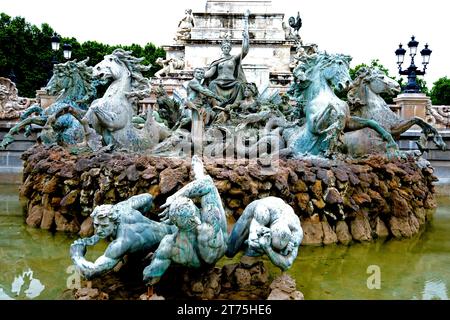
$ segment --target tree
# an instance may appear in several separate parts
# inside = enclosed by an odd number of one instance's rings
[[[435,82],[434,83],[430,93],[431,100],[433,105],[450,105],[450,79],[446,77],[442,77]]]
[[[34,97],[37,89],[46,85],[52,70],[52,66],[51,61],[54,53],[51,49],[50,43],[54,30],[47,24],[42,24],[41,28],[26,22],[25,18],[19,17],[12,18],[4,13],[0,13],[0,76],[6,77],[10,77],[12,70],[16,77],[16,83],[20,96]],[[137,44],[126,46],[117,45],[113,46],[93,41],[87,41],[80,44],[75,37],[63,37],[60,43],[69,43],[72,47],[72,58],[79,61],[89,57],[88,65],[93,66],[102,60],[105,55],[112,53],[114,49],[119,48],[132,51],[134,56],[139,57],[144,57],[143,64],[152,65],[151,69],[143,75],[147,77],[152,77],[161,67],[155,63],[157,57],[165,57],[165,51],[151,43],[148,43],[143,47]],[[61,49],[56,55],[57,60],[61,62],[64,61]]]
[[[24,18],[20,17],[12,18],[4,13],[0,13],[0,76],[9,77],[12,71],[16,75],[17,87],[21,96],[35,96],[35,90],[44,85],[48,79],[51,63],[52,52],[49,45],[53,30],[48,24],[44,24],[39,28],[26,22]]]

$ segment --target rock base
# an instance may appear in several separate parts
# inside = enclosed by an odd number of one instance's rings
[[[433,181],[437,180],[431,167],[413,158],[390,160],[381,156],[373,156],[366,159],[352,160],[298,159],[280,160],[272,165],[276,170],[269,171],[256,160],[203,159],[207,173],[213,178],[222,198],[230,224],[236,220],[251,201],[268,196],[277,196],[289,203],[301,219],[304,235],[303,245],[318,245],[339,243],[348,244],[354,241],[362,242],[384,237],[404,238],[416,235],[428,219],[429,209],[435,208]],[[164,203],[166,198],[192,180],[190,169],[190,159],[165,158],[126,153],[104,153],[72,155],[60,146],[47,147],[37,144],[23,154],[24,166],[21,194],[28,200],[26,224],[44,229],[77,233],[84,237],[93,233],[92,221],[89,216],[95,206],[108,203],[116,203],[137,194],[147,192],[155,197],[155,209],[149,213],[149,218],[157,220],[157,209]]]
[[[177,266],[171,267],[161,279],[159,283],[154,286],[152,296],[147,296],[147,289],[139,279],[142,273],[143,266],[129,265],[117,272],[113,272],[92,281],[82,281],[82,288],[73,291],[74,298],[78,300],[99,300],[116,299],[139,300],[185,299],[196,300],[263,300],[267,299],[274,300],[303,300],[303,294],[296,290],[296,283],[290,276],[285,273],[271,282],[268,270],[263,261],[257,259],[244,256],[239,263],[227,264],[220,268],[216,267],[200,269],[189,269]]]

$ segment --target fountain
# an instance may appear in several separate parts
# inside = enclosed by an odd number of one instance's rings
[[[209,279],[200,291],[202,297],[213,298],[222,297],[231,276],[256,285],[268,285],[264,267],[250,257],[267,255],[270,261],[282,270],[290,269],[300,245],[363,242],[383,237],[404,238],[418,233],[428,219],[427,210],[435,207],[433,167],[417,153],[400,152],[393,138],[402,127],[397,121],[386,122],[357,107],[373,108],[362,98],[357,82],[352,84],[349,74],[350,56],[316,51],[298,56],[288,94],[268,89],[259,90],[256,84],[247,81],[242,65],[246,55],[251,49],[248,21],[252,14],[242,13],[243,42],[240,54],[230,55],[230,41],[225,37],[222,43],[223,56],[206,67],[197,67],[184,95],[171,99],[162,86],[158,88],[161,109],[150,109],[140,124],[136,121],[138,101],[150,95],[152,83],[140,73],[148,68],[129,52],[118,49],[90,70],[92,79],[77,82],[78,89],[85,87],[84,101],[90,101],[85,109],[66,105],[42,118],[43,132],[41,141],[23,154],[24,166],[21,194],[28,199],[26,224],[44,229],[75,232],[84,237],[71,244],[71,257],[79,272],[87,279],[98,277],[116,268],[129,255],[151,253],[140,267],[142,282],[164,293],[167,288],[165,273],[182,266],[198,270],[196,276],[188,270],[188,277]],[[102,237],[113,240],[104,254],[93,263],[85,258],[87,247],[96,244]],[[240,250],[246,251],[238,265],[217,270],[212,267],[225,255],[232,257]],[[436,130],[426,124],[420,144],[425,145],[430,134],[438,146],[443,142]],[[97,83],[110,83],[103,97],[92,98]],[[350,90],[348,102],[337,98],[335,90]],[[382,101],[378,92],[372,92],[372,101]],[[370,135],[377,146],[362,142]],[[81,136],[76,138],[64,132],[71,129]],[[377,70],[364,70],[365,74],[377,75]],[[259,298],[269,296],[266,286]],[[293,289],[292,296],[300,297]]]

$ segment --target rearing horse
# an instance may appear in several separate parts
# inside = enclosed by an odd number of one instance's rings
[[[36,104],[33,105],[26,110],[21,117],[21,121],[8,132],[0,145],[0,149],[4,148],[14,141],[13,135],[18,134],[23,128],[27,136],[30,132],[30,126],[33,124],[43,127],[39,135],[40,140],[45,144],[59,143],[60,144],[73,145],[82,142],[84,138],[84,131],[82,126],[78,120],[71,114],[65,114],[57,116],[62,109],[70,107],[81,115],[85,114],[89,104],[96,94],[96,90],[92,80],[92,68],[86,65],[88,59],[78,62],[75,60],[55,65],[52,77],[45,88],[50,95],[59,95],[56,99],[55,103],[44,109]],[[51,119],[51,125],[49,125],[48,119]]]
[[[149,70],[150,66],[141,65],[143,58],[136,58],[131,56],[131,52],[120,49],[115,49],[111,55],[106,55],[102,61],[92,68],[94,76],[106,80],[112,81],[102,98],[95,100],[91,105],[88,112],[85,117],[93,128],[103,137],[104,143],[115,147],[128,149],[134,151],[138,151],[151,148],[158,142],[168,136],[169,130],[156,122],[149,113],[144,128],[140,130],[135,128],[131,120],[136,113],[138,100],[148,97],[151,89],[149,80],[143,77],[141,72]]]
[[[400,93],[400,87],[398,83],[385,75],[383,72],[375,68],[361,68],[358,72],[353,84],[348,94],[348,100],[352,114],[361,117],[375,120],[388,131],[395,139],[399,139],[401,134],[414,125],[420,126],[422,130],[422,141],[417,142],[418,147],[422,152],[426,147],[423,142],[427,142],[428,136],[432,136],[435,143],[440,149],[445,150],[446,145],[438,131],[419,117],[404,120],[398,117],[389,107],[380,95],[382,93],[386,93],[393,95]],[[348,133],[345,136],[345,142],[348,147],[349,152],[353,155],[359,156],[364,154],[378,152],[382,151],[384,147],[383,141],[374,135],[372,131],[364,129],[364,131]],[[357,141],[361,143],[354,143]]]
[[[388,151],[397,151],[398,147],[390,134],[380,125],[376,121],[350,115],[350,111],[347,103],[336,96],[334,89],[341,91],[349,87],[351,80],[349,73],[349,65],[351,57],[339,54],[332,55],[322,52],[314,55],[305,57],[294,70],[294,82],[291,86],[289,93],[295,97],[299,105],[303,105],[306,118],[306,122],[302,129],[288,132],[287,144],[294,156],[313,155],[331,157],[340,152],[343,145],[343,135],[345,131],[355,131],[366,127],[375,130],[387,143]]]

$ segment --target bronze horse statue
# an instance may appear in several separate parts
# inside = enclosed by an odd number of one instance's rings
[[[372,128],[387,143],[383,152],[389,156],[397,153],[398,147],[390,133],[376,121],[363,115],[359,116],[350,113],[350,109],[347,103],[336,96],[335,89],[342,91],[349,87],[351,83],[349,72],[349,65],[351,57],[339,54],[328,54],[324,51],[314,55],[305,57],[294,70],[294,79],[289,92],[297,101],[299,107],[303,107],[306,118],[306,124],[299,129],[293,128],[283,131],[283,137],[294,156],[313,155],[313,156],[334,157],[345,152],[343,140],[345,132],[355,131],[365,128]],[[361,144],[358,140],[354,144]]]
[[[422,130],[422,136],[417,144],[422,153],[426,149],[426,145],[429,135],[433,138],[434,143],[442,150],[446,150],[446,145],[438,131],[419,117],[414,117],[410,119],[402,119],[394,113],[380,95],[382,93],[393,95],[400,93],[400,87],[398,83],[385,75],[383,72],[375,68],[362,68],[357,72],[357,76],[352,84],[348,94],[348,101],[352,115],[373,120],[377,122],[386,130],[391,134],[394,139],[399,139],[401,134],[410,128],[414,125],[418,125]],[[386,147],[384,142],[371,130],[365,129],[361,131],[346,133],[344,140],[350,154],[354,156],[361,156],[370,153],[378,153],[383,151]]]

